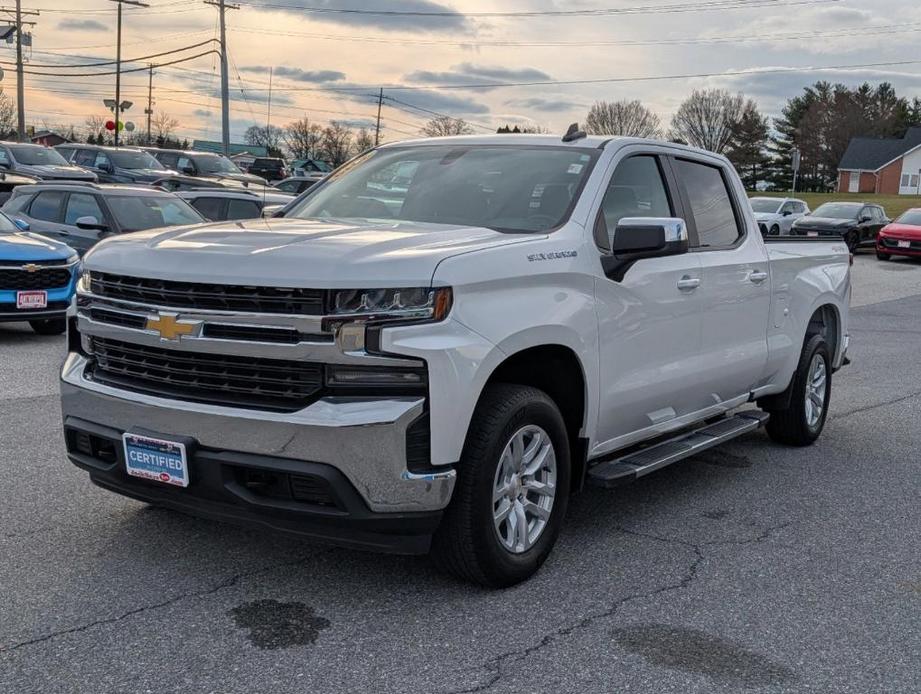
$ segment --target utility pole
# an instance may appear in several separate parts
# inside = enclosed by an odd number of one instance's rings
[[[147,128],[146,142],[149,147],[151,144],[151,120],[153,111],[152,106],[152,90],[153,64],[149,64],[149,74],[148,97],[147,107],[145,110],[147,121]]]
[[[377,114],[376,126],[375,141],[375,146],[379,145],[380,138],[381,120],[381,113],[383,97],[383,88],[380,88],[379,95]]]
[[[21,0],[16,0],[15,13],[16,54],[17,90],[17,135],[20,142],[26,139],[24,96],[24,71],[22,51],[23,39],[22,28],[24,24],[34,25],[34,22],[23,22],[22,16],[39,16],[39,11],[23,11],[21,7]],[[0,8],[0,10],[8,14],[12,13],[11,8]]]
[[[117,12],[117,45],[116,68],[116,81],[115,96],[114,119],[115,124],[114,135],[114,146],[118,148],[119,142],[119,128],[121,104],[120,84],[121,62],[122,9],[124,4],[128,4],[134,6],[147,8],[149,5],[138,0],[109,0],[116,3],[118,7]]]
[[[224,156],[229,156],[230,152],[229,131],[229,102],[228,65],[225,15],[227,9],[239,9],[239,5],[226,3],[225,0],[204,0],[205,4],[212,5],[218,8],[220,23],[220,44],[221,78],[222,122],[222,144]]]
[[[270,70],[268,86],[267,114],[266,129],[266,142],[270,141],[271,115],[272,93],[273,67],[270,65]]]

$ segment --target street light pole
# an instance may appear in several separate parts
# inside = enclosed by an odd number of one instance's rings
[[[114,121],[115,125],[114,134],[114,144],[117,148],[119,144],[119,128],[121,104],[120,85],[121,61],[122,10],[122,5],[127,4],[138,7],[149,7],[149,5],[138,0],[109,0],[117,4],[117,44],[116,67],[115,103],[114,112]]]

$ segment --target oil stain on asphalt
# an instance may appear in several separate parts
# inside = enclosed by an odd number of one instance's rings
[[[640,624],[613,630],[612,637],[624,650],[641,656],[654,665],[707,676],[724,683],[747,687],[756,687],[788,683],[796,678],[791,670],[741,646],[699,630],[661,624]]]
[[[299,602],[282,602],[271,599],[266,599],[243,603],[229,612],[238,627],[249,630],[248,639],[259,648],[269,650],[313,644],[321,631],[329,627],[330,623],[326,618],[315,616],[313,608]]]
[[[695,455],[692,460],[710,465],[727,468],[747,468],[752,466],[752,462],[749,458],[731,453],[725,450],[714,448]]]

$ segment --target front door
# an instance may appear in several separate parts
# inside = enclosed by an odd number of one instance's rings
[[[849,172],[848,192],[854,193],[859,192],[860,172]]]
[[[621,447],[643,437],[639,432],[670,429],[679,418],[700,409],[701,387],[698,368],[703,304],[697,285],[701,280],[700,260],[695,253],[676,256],[638,260],[619,281],[601,275],[596,281],[596,306],[599,328],[600,394],[597,440],[592,452],[596,455]],[[620,160],[610,178],[600,209],[604,222],[595,238],[601,253],[609,252],[606,228],[615,228],[620,219],[628,217],[681,217],[677,195],[666,183],[664,159],[654,154],[637,153]]]

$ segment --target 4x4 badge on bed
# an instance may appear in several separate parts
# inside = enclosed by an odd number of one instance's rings
[[[145,329],[157,332],[160,336],[161,340],[174,341],[179,341],[182,335],[197,335],[203,325],[202,321],[180,321],[176,314],[169,314],[159,313],[155,316],[152,316],[147,319]]]

